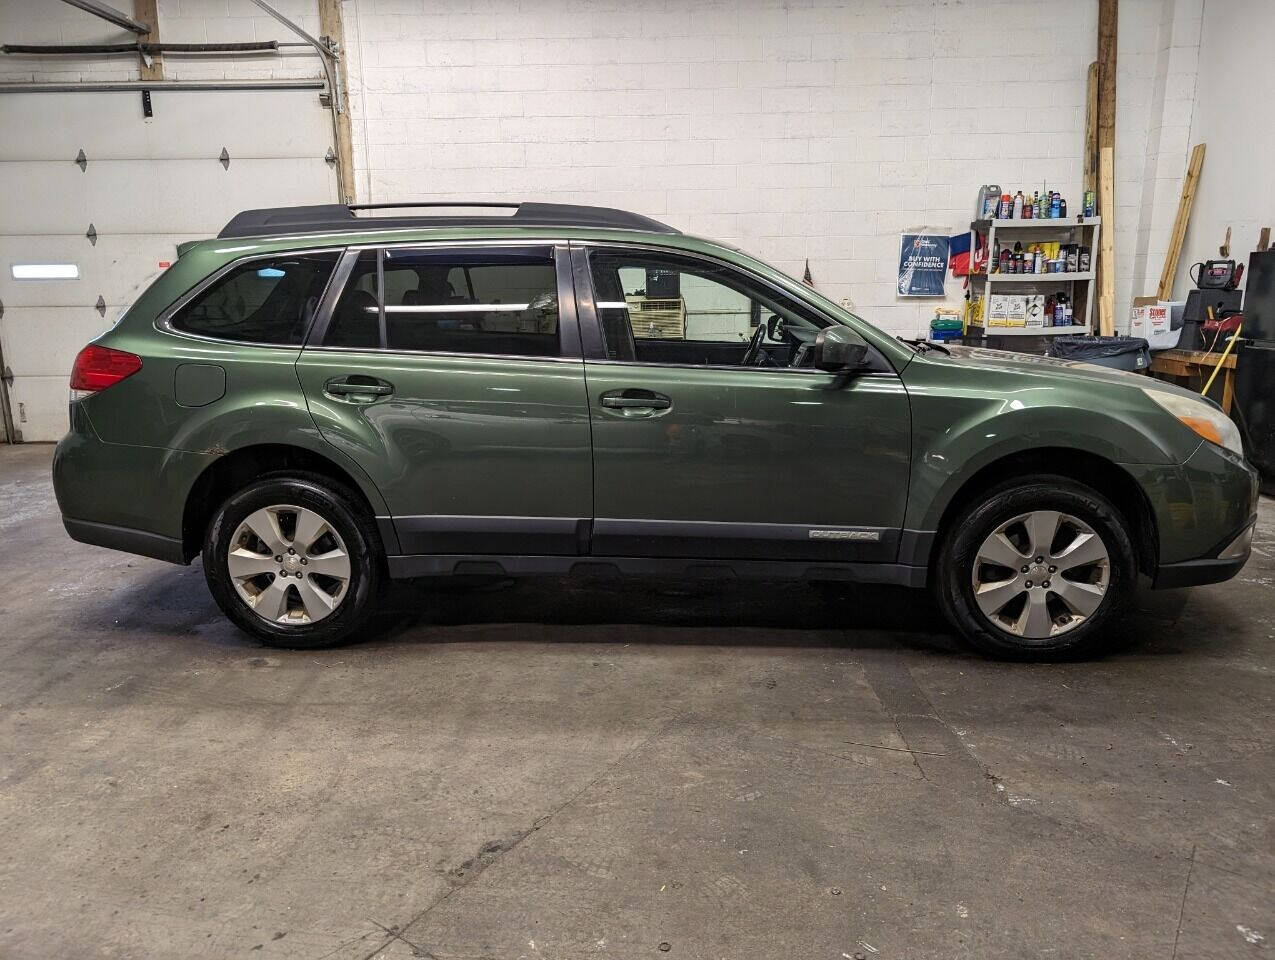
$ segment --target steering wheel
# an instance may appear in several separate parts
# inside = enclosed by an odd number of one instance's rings
[[[762,344],[767,332],[767,327],[766,323],[760,323],[752,336],[740,362],[740,366],[751,366],[756,364],[761,353]]]

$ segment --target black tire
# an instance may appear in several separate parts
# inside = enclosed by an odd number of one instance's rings
[[[349,640],[372,621],[377,599],[386,580],[383,548],[373,519],[351,491],[320,475],[290,472],[269,474],[227,498],[216,511],[207,530],[202,556],[206,581],[215,601],[230,620],[266,645],[285,648],[312,649],[334,646]],[[311,623],[280,623],[260,617],[240,595],[231,579],[227,558],[236,530],[253,512],[281,504],[292,505],[319,513],[340,538],[349,557],[349,578],[339,603],[332,612]]]
[[[1017,478],[990,490],[984,498],[967,507],[946,526],[946,540],[941,544],[933,584],[937,601],[946,618],[971,645],[986,655],[1003,659],[1026,660],[1072,659],[1092,655],[1100,650],[1111,627],[1125,614],[1136,586],[1137,560],[1128,522],[1110,502],[1094,489],[1058,475],[1034,475]],[[1031,640],[1009,631],[985,614],[974,599],[974,558],[987,538],[1016,516],[1044,510],[1060,511],[1085,523],[1100,537],[1108,555],[1108,580],[1100,604],[1082,622],[1052,637]]]

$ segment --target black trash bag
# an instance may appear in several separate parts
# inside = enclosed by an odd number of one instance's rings
[[[1143,338],[1116,336],[1111,337],[1097,336],[1065,336],[1052,339],[1047,348],[1046,355],[1053,358],[1076,361],[1133,371],[1146,369],[1150,363],[1149,342]]]

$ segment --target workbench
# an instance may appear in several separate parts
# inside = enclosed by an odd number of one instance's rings
[[[1152,352],[1149,371],[1154,376],[1164,379],[1186,379],[1189,385],[1201,380],[1194,388],[1198,390],[1202,384],[1213,372],[1222,356],[1221,350],[1210,352],[1172,349]],[[1220,406],[1229,417],[1234,399],[1234,386],[1237,355],[1233,352],[1222,361],[1222,368],[1218,376],[1221,386]]]

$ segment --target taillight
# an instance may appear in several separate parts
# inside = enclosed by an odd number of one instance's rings
[[[90,344],[81,350],[75,358],[69,387],[77,397],[103,390],[127,378],[142,368],[142,358],[130,353],[94,344]]]

